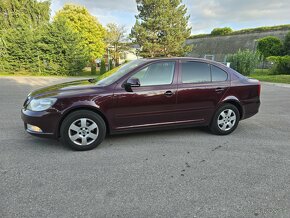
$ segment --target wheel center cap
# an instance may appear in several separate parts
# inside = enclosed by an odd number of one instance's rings
[[[87,134],[87,131],[86,130],[82,130],[82,134],[85,135]]]

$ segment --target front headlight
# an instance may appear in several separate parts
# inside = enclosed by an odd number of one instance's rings
[[[32,99],[28,105],[27,108],[28,109],[32,111],[42,111],[46,110],[52,106],[56,101],[58,99],[54,98],[43,98],[39,99]]]

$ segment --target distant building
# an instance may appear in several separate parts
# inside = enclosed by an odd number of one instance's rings
[[[138,56],[139,50],[140,50],[140,46],[136,44],[131,44],[128,49],[122,52],[121,51],[119,62],[121,64],[125,62],[126,61],[130,61],[135,60],[140,58],[142,57]]]

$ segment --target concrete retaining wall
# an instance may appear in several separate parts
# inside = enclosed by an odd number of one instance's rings
[[[187,56],[203,58],[207,55],[213,55],[215,56],[214,60],[218,61],[223,62],[228,54],[231,54],[236,52],[240,49],[244,50],[245,49],[255,50],[257,45],[257,40],[264,37],[269,36],[274,36],[284,40],[285,36],[290,30],[267,31],[269,32],[252,33],[236,35],[224,36],[208,37],[192,39],[187,40],[187,44],[191,44],[194,46],[192,52]]]

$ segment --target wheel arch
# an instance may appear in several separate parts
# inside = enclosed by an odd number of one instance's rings
[[[106,117],[103,112],[102,112],[98,109],[94,107],[90,106],[80,106],[82,107],[78,107],[72,108],[66,111],[63,115],[58,124],[57,137],[57,138],[61,137],[61,127],[63,122],[67,116],[76,111],[82,110],[86,110],[91,111],[101,116],[105,123],[106,127],[107,134],[108,133],[110,133],[110,130],[109,123]]]
[[[224,100],[220,102],[219,107],[224,104],[228,103],[233,105],[239,110],[240,116],[240,120],[242,120],[244,112],[244,110],[240,102],[236,97],[232,96],[225,98]]]

